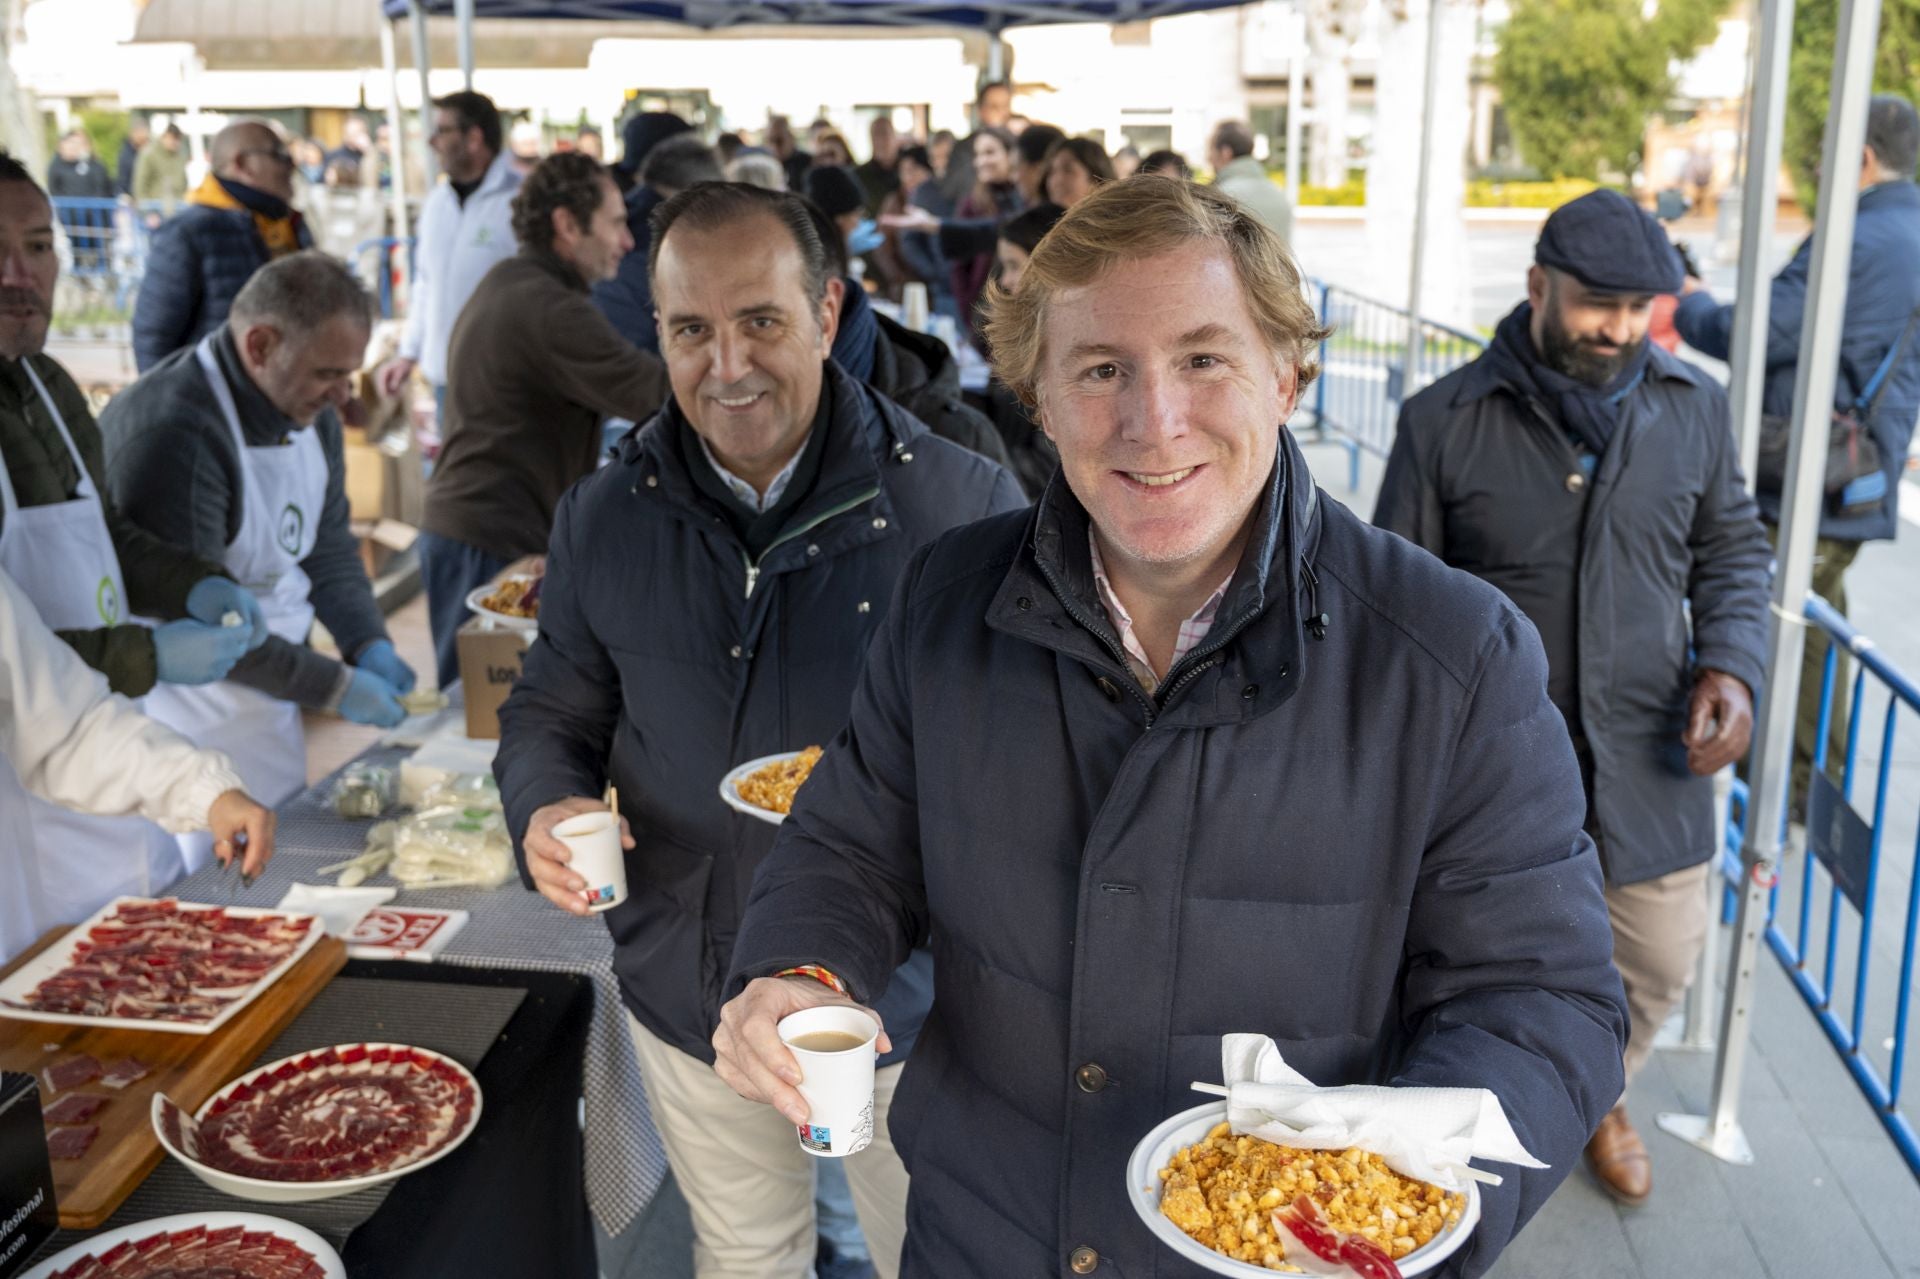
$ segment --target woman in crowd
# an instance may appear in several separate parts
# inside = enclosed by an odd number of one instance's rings
[[[955,211],[956,220],[964,222],[1003,221],[1021,210],[1020,196],[1012,175],[1013,136],[1001,129],[990,127],[976,133],[973,140],[974,188],[961,200]],[[973,309],[994,267],[994,253],[990,250],[954,259],[951,275],[952,291],[962,314],[969,318],[969,327],[978,333]]]
[[[1046,199],[1064,209],[1071,208],[1100,184],[1115,180],[1115,168],[1100,144],[1084,138],[1066,138],[1055,145],[1048,156],[1043,187]]]

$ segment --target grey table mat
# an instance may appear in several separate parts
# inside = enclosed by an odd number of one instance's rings
[[[586,1110],[583,1177],[589,1208],[605,1233],[618,1237],[651,1201],[668,1171],[665,1151],[652,1120],[613,965],[612,942],[600,918],[576,919],[513,880],[498,890],[455,889],[402,892],[400,904],[469,911],[471,918],[436,960],[446,965],[556,972],[587,976],[593,982],[594,1006],[586,1047],[582,1086]],[[294,883],[331,884],[335,877],[319,874],[319,868],[361,853],[371,821],[341,818],[328,798],[337,772],[277,808],[276,855],[260,880],[236,898],[240,905],[273,908]],[[167,889],[187,900],[227,903],[232,882],[215,863]],[[407,749],[375,746],[356,758],[397,766],[412,753]],[[368,881],[369,886],[393,886],[396,882],[384,874]]]
[[[443,1053],[473,1071],[507,1025],[527,993],[518,988],[336,977],[247,1068],[333,1045],[366,1042],[399,1042]],[[174,1214],[211,1211],[258,1212],[296,1222],[316,1232],[336,1249],[383,1204],[393,1181],[335,1198],[295,1204],[266,1204],[240,1199],[209,1187],[168,1155],[101,1228],[91,1231],[59,1231],[34,1255],[36,1260],[48,1257],[88,1236],[133,1223]]]

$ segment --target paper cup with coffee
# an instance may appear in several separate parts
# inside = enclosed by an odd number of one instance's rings
[[[874,1087],[879,1025],[871,1015],[857,1008],[835,1005],[807,1009],[782,1019],[776,1031],[794,1056],[802,1076],[798,1089],[808,1106],[808,1122],[798,1127],[799,1145],[808,1153],[824,1157],[844,1157],[867,1147],[874,1135]]]
[[[583,894],[590,910],[597,913],[610,909],[626,900],[628,893],[625,864],[618,815],[602,811],[577,815],[558,823],[553,829],[554,837],[567,847],[571,855],[570,867],[587,883]]]

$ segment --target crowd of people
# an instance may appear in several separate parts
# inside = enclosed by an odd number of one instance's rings
[[[1720,386],[1647,340],[1656,296],[1686,293],[1673,321],[1690,343],[1723,354],[1728,320],[1646,211],[1605,190],[1556,209],[1486,354],[1408,400],[1371,524],[1318,489],[1287,429],[1328,333],[1305,294],[1287,206],[1240,121],[1213,130],[1202,185],[1176,153],[1139,156],[1015,117],[999,83],[981,89],[968,136],[903,137],[881,116],[861,162],[830,121],[706,139],[676,115],[636,113],[609,167],[597,136],[537,160],[478,92],[437,100],[430,141],[443,178],[425,199],[404,337],[368,393],[431,387],[440,439],[419,546],[440,684],[451,683],[466,595],[525,556],[544,557],[539,636],[503,709],[496,772],[525,883],[574,917],[589,914],[556,825],[617,795],[633,893],[604,917],[652,1112],[691,1210],[700,1276],[793,1276],[858,1251],[880,1276],[1151,1270],[1157,1245],[1132,1215],[1119,1176],[1133,1143],[1218,1071],[1221,1034],[1259,1030],[1312,1082],[1490,1087],[1542,1169],[1504,1168],[1451,1272],[1481,1274],[1581,1158],[1622,1202],[1650,1195],[1650,1161],[1618,1102],[1687,981],[1706,928],[1712,774],[1744,757],[1763,680],[1773,494],[1748,495]],[[212,172],[159,229],[133,323],[141,376],[95,420],[44,342],[58,260],[46,191],[0,160],[0,736],[13,788],[42,796],[15,832],[23,884],[0,950],[80,906],[48,889],[83,863],[94,891],[153,891],[209,856],[270,855],[271,814],[304,780],[300,709],[391,726],[416,675],[396,653],[347,527],[341,436],[374,321],[369,294],[292,208],[300,151],[264,122],[237,120],[211,141]],[[1831,490],[1821,549],[1833,593],[1861,541],[1893,536],[1898,471],[1920,406],[1920,275],[1900,270],[1850,293],[1836,406],[1875,438],[1874,462]],[[808,1117],[778,1018],[823,1003],[860,1004],[883,1021],[874,1147],[842,1164],[809,1160],[792,1138]],[[1903,99],[1878,97],[1869,116],[1857,252],[1920,261],[1920,119]],[[715,803],[714,782],[739,762],[812,743],[830,746],[778,832]],[[1790,386],[1805,250],[1775,282],[1768,406]],[[210,836],[131,840],[131,812]],[[962,343],[992,362],[985,388],[961,386]],[[146,699],[143,724],[107,690]]]

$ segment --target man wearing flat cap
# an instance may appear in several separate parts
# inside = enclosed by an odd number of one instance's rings
[[[1601,852],[1615,951],[1632,1019],[1625,1063],[1628,1084],[1650,1055],[1655,1033],[1684,992],[1709,925],[1705,883],[1714,850],[1711,775],[1746,754],[1764,661],[1769,551],[1755,504],[1743,484],[1724,391],[1704,373],[1646,341],[1652,300],[1682,287],[1684,268],[1657,222],[1623,196],[1601,189],[1559,208],[1544,226],[1528,276],[1528,298],[1502,321],[1486,354],[1416,395],[1403,406],[1374,521],[1502,589],[1538,629],[1548,657],[1548,696],[1565,719],[1587,792],[1586,828]],[[1604,1118],[1586,1151],[1601,1186],[1622,1202],[1641,1203],[1651,1191],[1650,1162],[1621,1103]]]

